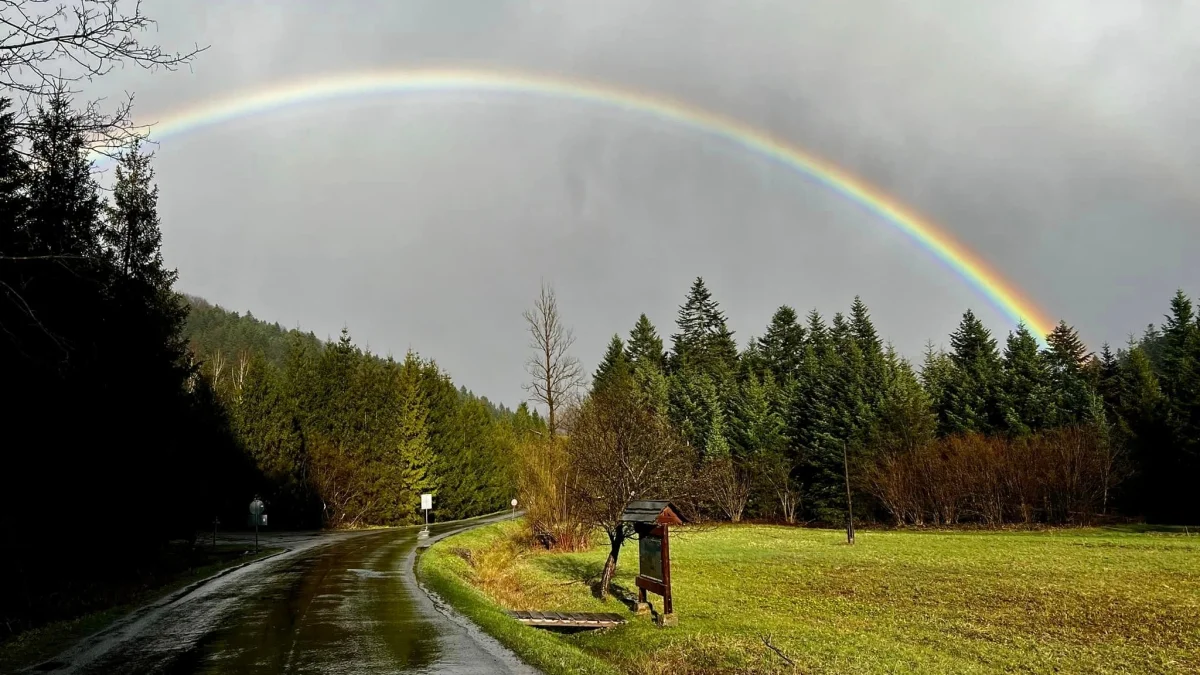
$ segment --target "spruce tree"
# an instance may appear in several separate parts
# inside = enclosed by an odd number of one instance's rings
[[[796,378],[804,355],[805,339],[805,329],[800,325],[797,313],[789,306],[783,305],[774,313],[764,334],[757,342],[765,365],[776,381],[782,384]]]
[[[29,176],[26,164],[18,148],[19,139],[9,98],[0,98],[0,256],[18,257],[28,253],[28,245],[26,215],[27,206],[26,189]]]
[[[951,376],[945,384],[942,400],[938,402],[939,425],[944,434],[969,432],[989,433],[998,417],[996,390],[1000,371],[1000,361],[995,340],[971,310],[967,310],[958,328],[950,337],[951,349],[949,356],[954,366]]]
[[[1093,405],[1094,391],[1085,368],[1092,357],[1075,330],[1062,320],[1047,338],[1048,348],[1045,353],[1045,358],[1049,366],[1052,384],[1056,395],[1055,424],[1063,426],[1093,422]]]
[[[604,356],[593,377],[593,391],[597,391],[613,381],[631,376],[630,365],[627,358],[624,345],[619,335],[614,333]]]
[[[1162,330],[1160,355],[1161,363],[1160,380],[1165,400],[1165,426],[1170,439],[1168,456],[1163,459],[1164,473],[1170,477],[1166,491],[1176,498],[1169,510],[1173,520],[1182,521],[1200,516],[1200,507],[1194,499],[1188,499],[1183,496],[1194,491],[1194,483],[1184,476],[1194,477],[1200,469],[1200,330],[1192,302],[1182,291],[1177,291],[1171,302],[1171,311]]]
[[[117,162],[111,204],[106,207],[107,222],[104,237],[115,256],[118,268],[123,275],[160,290],[168,290],[177,278],[176,271],[165,269],[161,255],[162,234],[157,210],[158,188],[153,182],[154,176],[150,154],[144,154],[139,143],[135,142],[120,154]]]
[[[1047,360],[1040,351],[1037,340],[1024,323],[1019,323],[1015,331],[1009,333],[1003,358],[999,391],[999,407],[1004,429],[1010,434],[1022,435],[1048,427],[1056,420],[1056,393]]]
[[[29,151],[31,167],[27,229],[31,250],[44,255],[60,256],[61,264],[80,266],[72,260],[101,260],[102,242],[100,232],[101,203],[87,152],[86,142],[70,100],[64,96],[53,96],[35,117]]]
[[[737,350],[732,331],[728,329],[725,316],[699,276],[693,284],[683,305],[679,308],[678,321],[679,332],[673,336],[672,366],[674,370],[694,369],[720,381],[731,378],[736,371]]]
[[[626,355],[630,364],[634,365],[645,364],[663,370],[665,366],[665,355],[663,342],[647,315],[642,313],[631,331],[626,349]]]
[[[878,454],[907,452],[918,448],[933,439],[937,428],[937,420],[932,401],[909,362],[901,357],[892,349],[888,349],[884,356],[887,367],[887,377],[869,442]]]

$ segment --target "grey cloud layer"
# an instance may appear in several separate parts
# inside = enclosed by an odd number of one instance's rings
[[[1160,316],[1176,286],[1200,294],[1196,132],[1196,75],[1200,57],[1200,7],[1191,3],[1066,1],[1058,2],[641,2],[264,2],[191,1],[150,4],[164,43],[211,43],[191,73],[117,73],[102,86],[137,91],[139,111],[148,118],[231,92],[319,73],[455,64],[529,69],[618,83],[693,103],[744,120],[832,159],[944,225],[1047,308],[1078,326],[1089,343],[1114,342]],[[689,280],[703,274],[728,312],[740,340],[757,333],[780,302],[833,313],[860,293],[875,312],[881,331],[913,357],[927,338],[941,342],[970,305],[1001,335],[1009,324],[971,289],[887,225],[783,168],[693,133],[580,105],[499,97],[442,96],[335,102],[237,122],[163,143],[158,160],[169,263],[179,267],[182,287],[226,305],[330,335],[346,324],[375,350],[401,353],[410,346],[436,358],[467,386],[510,403],[520,399],[524,342],[520,317],[542,277],[553,280],[579,336],[578,355],[593,365],[612,331],[624,333],[645,310],[667,335]]]

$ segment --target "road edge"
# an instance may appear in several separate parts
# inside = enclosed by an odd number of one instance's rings
[[[414,555],[413,574],[417,584],[439,611],[457,624],[469,626],[469,630],[481,635],[518,659],[534,672],[552,675],[559,673],[580,673],[609,675],[620,672],[615,666],[570,644],[561,641],[558,637],[515,621],[498,605],[464,580],[441,568],[433,567],[418,575],[416,568],[424,553],[440,540],[485,526],[501,524],[504,519],[497,519],[442,535],[422,546]],[[425,577],[434,577],[437,585],[445,585],[446,592],[459,597],[455,600],[432,588]]]

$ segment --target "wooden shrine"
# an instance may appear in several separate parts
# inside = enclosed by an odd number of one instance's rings
[[[639,546],[639,573],[635,580],[638,590],[638,613],[645,613],[651,611],[647,599],[647,591],[663,596],[663,610],[659,617],[660,625],[673,625],[675,620],[671,587],[669,525],[682,525],[686,521],[675,507],[667,501],[659,500],[632,501],[624,511],[621,518],[622,522],[631,523],[638,536]]]

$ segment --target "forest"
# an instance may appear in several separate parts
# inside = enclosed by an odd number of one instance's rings
[[[1200,470],[1200,320],[1191,299],[1180,290],[1171,300],[1162,325],[1151,325],[1121,348],[1091,352],[1071,326],[1061,321],[1043,341],[1019,324],[1000,342],[969,309],[943,351],[929,342],[921,362],[913,365],[880,337],[861,298],[828,321],[815,309],[802,318],[791,306],[779,307],[764,330],[739,350],[724,313],[702,280],[697,277],[680,309],[669,349],[644,313],[626,337],[615,334],[593,377],[590,395],[576,424],[586,429],[615,399],[596,395],[614,386],[669,425],[694,455],[687,479],[633,486],[682,500],[700,517],[736,521],[746,518],[843,524],[852,505],[858,519],[900,525],[1086,524],[1113,518],[1145,518],[1155,522],[1186,523],[1200,521],[1194,486]],[[581,468],[593,465],[585,456],[607,451],[608,445],[570,438],[569,423],[564,462]],[[651,449],[631,443],[615,466]]]
[[[399,361],[357,349],[346,331],[333,343],[228,311],[176,291],[177,274],[164,264],[152,157],[134,136],[117,152],[111,176],[102,176],[89,157],[90,119],[61,91],[49,96],[30,118],[17,118],[8,100],[0,100],[0,338],[0,366],[6,390],[0,488],[11,506],[0,513],[2,635],[120,603],[124,592],[160,571],[160,564],[213,526],[246,527],[247,504],[258,493],[265,500],[272,527],[308,528],[417,523],[419,492],[436,494],[434,518],[450,520],[504,508],[513,495],[513,446],[526,436],[545,432],[542,420],[523,405],[512,412],[456,386],[434,361],[409,354]]]
[[[284,329],[189,296],[189,313],[184,330],[199,377],[210,387],[226,416],[237,447],[252,462],[257,488],[277,522],[290,527],[347,527],[409,524],[417,521],[420,493],[433,492],[437,519],[469,517],[502,509],[515,494],[514,447],[527,438],[544,432],[544,422],[523,403],[514,412],[456,386],[434,361],[410,352],[400,361],[356,348],[347,329],[336,342],[324,343],[309,333]]]

